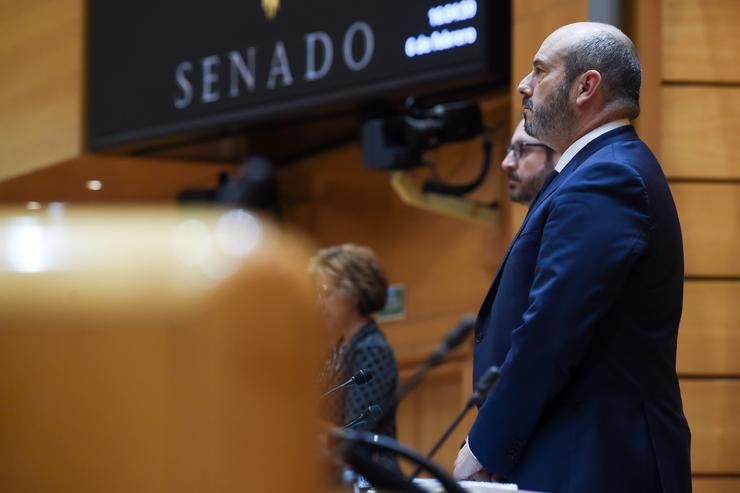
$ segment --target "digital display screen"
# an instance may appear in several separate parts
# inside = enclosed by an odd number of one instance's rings
[[[90,148],[97,149],[154,138],[277,119],[297,112],[318,114],[336,104],[358,104],[380,98],[388,91],[408,91],[410,95],[430,84],[463,82],[474,79],[505,83],[508,77],[510,7],[508,1],[468,0],[450,1],[412,0],[373,0],[368,2],[337,0],[185,0],[89,0],[88,5],[88,137]]]

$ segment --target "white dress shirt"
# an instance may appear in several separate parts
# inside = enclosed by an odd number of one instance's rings
[[[592,130],[578,139],[566,149],[554,168],[558,173],[562,171],[575,155],[587,145],[598,137],[610,131],[623,126],[630,125],[630,121],[627,119],[619,119],[604,124]]]

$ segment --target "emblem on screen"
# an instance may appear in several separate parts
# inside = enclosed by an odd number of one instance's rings
[[[280,8],[280,0],[261,0],[262,7],[264,12],[267,19],[270,20],[274,19],[278,12]]]

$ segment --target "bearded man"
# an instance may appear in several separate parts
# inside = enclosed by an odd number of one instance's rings
[[[553,172],[555,162],[561,157],[553,149],[526,133],[524,129],[524,120],[521,120],[515,129],[503,160],[501,166],[508,179],[508,192],[511,200],[522,205],[529,206],[542,187],[548,176]]]
[[[503,480],[519,483],[520,488],[555,493],[655,492],[690,493],[690,432],[684,415],[675,367],[677,332],[682,309],[683,259],[681,232],[674,201],[659,163],[629,123],[639,115],[640,65],[632,42],[615,27],[594,23],[578,23],[562,27],[546,38],[534,58],[532,71],[520,82],[526,131],[562,155],[555,167],[557,173],[541,190],[507,252],[480,309],[476,326],[474,380],[493,364],[501,367],[501,377],[482,405],[456,462],[455,475],[458,479]]]

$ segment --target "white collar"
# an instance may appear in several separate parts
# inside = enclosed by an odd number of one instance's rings
[[[630,125],[629,119],[619,119],[604,124],[592,130],[578,139],[566,149],[557,163],[555,169],[558,173],[562,171],[575,155],[587,145],[598,137],[610,131],[623,126]]]

